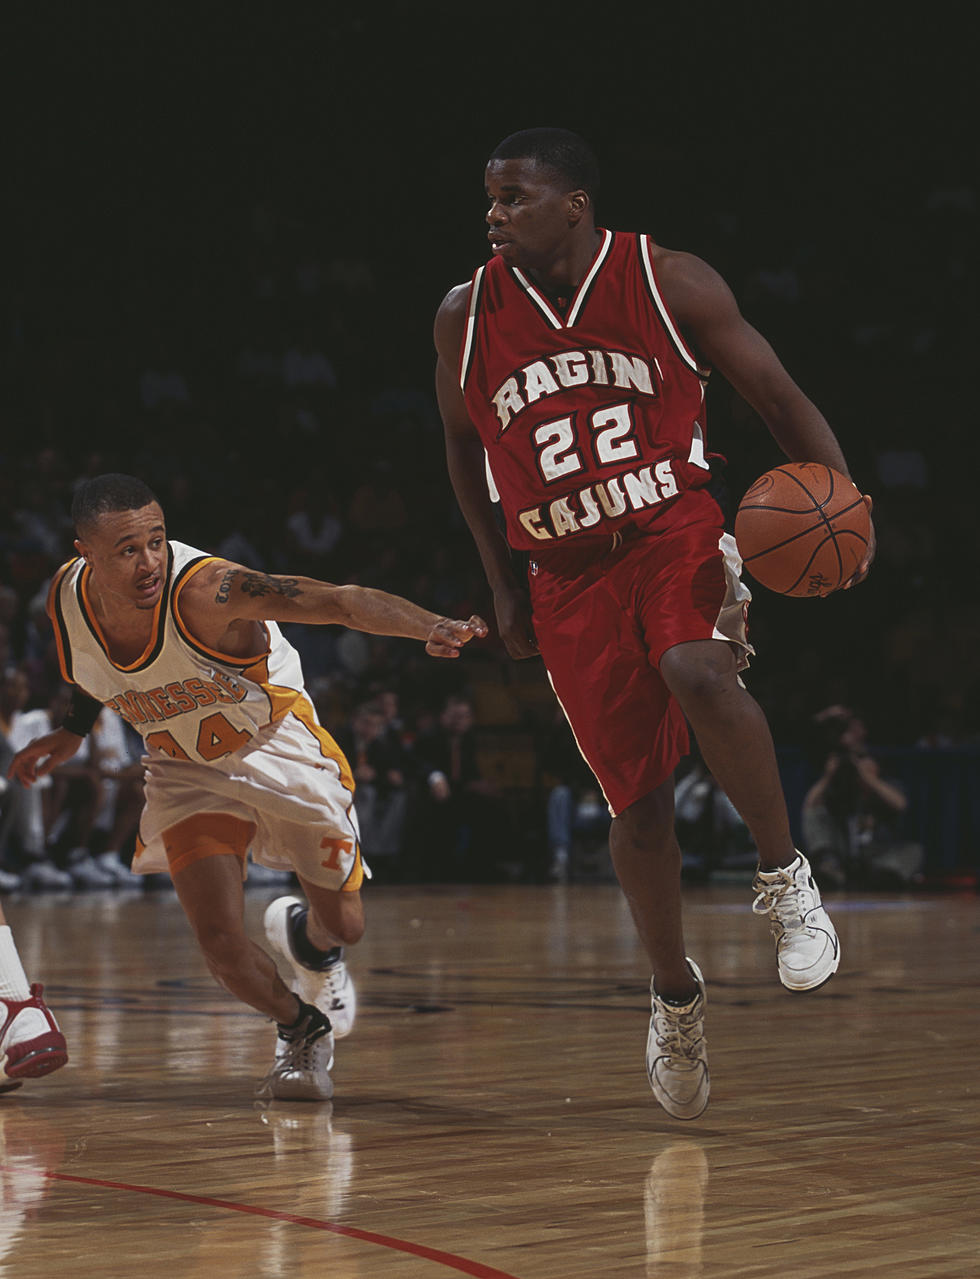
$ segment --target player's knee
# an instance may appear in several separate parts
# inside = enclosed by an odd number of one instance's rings
[[[363,917],[343,921],[338,930],[338,938],[342,945],[348,946],[353,945],[360,941],[365,931],[365,923]]]
[[[674,839],[672,781],[669,781],[630,805],[614,819],[618,837],[624,837],[636,844],[655,851],[672,847]]]
[[[726,645],[712,643],[707,645],[678,645],[666,652],[661,659],[660,669],[663,679],[684,709],[717,705],[723,698],[728,697],[737,686],[737,676],[734,657]]]
[[[356,944],[365,932],[365,920],[363,906],[359,892],[349,893],[340,892],[332,895],[327,902],[310,901],[311,913],[307,923],[307,932],[314,944],[320,945],[328,936],[332,943],[347,946]]]

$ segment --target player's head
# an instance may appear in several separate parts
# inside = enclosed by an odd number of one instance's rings
[[[512,134],[497,146],[487,162],[485,174],[486,190],[490,205],[487,215],[491,250],[510,266],[546,269],[556,261],[566,258],[571,242],[584,241],[594,235],[593,203],[598,187],[598,166],[590,147],[578,135],[562,129],[540,128]]]
[[[139,478],[118,474],[106,474],[83,482],[77,490],[72,505],[72,517],[76,531],[75,547],[91,568],[100,598],[104,605],[153,608],[159,600],[165,580],[168,551],[164,518],[160,504],[150,488]]]
[[[488,162],[511,160],[529,160],[542,169],[547,169],[569,191],[579,189],[585,191],[593,205],[598,197],[600,179],[598,162],[592,148],[579,134],[561,128],[539,127],[516,132],[503,139],[490,155]]]
[[[159,505],[158,499],[146,483],[137,477],[115,473],[107,473],[81,482],[74,495],[71,511],[71,515],[77,536],[81,537],[86,530],[99,522],[102,516],[112,513],[137,510],[155,503]]]

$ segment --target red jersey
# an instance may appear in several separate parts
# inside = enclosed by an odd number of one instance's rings
[[[470,285],[468,315],[460,357],[460,381],[468,412],[486,447],[490,475],[504,508],[510,545],[539,551],[567,540],[607,539],[625,524],[671,526],[679,522],[678,499],[686,491],[708,485],[710,474],[705,456],[705,385],[709,371],[700,367],[671,318],[657,285],[651,240],[646,236],[602,230],[599,248],[589,270],[563,312],[521,271],[496,258],[477,270]]]

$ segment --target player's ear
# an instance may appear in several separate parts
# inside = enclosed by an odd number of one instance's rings
[[[576,225],[585,215],[591,205],[590,197],[585,190],[576,190],[568,194],[569,224]]]
[[[76,551],[80,557],[87,560],[86,549],[85,545],[83,542],[76,538],[73,544]]]

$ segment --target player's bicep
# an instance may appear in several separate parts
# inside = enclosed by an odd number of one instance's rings
[[[265,573],[230,561],[215,560],[190,578],[179,595],[178,606],[181,616],[197,634],[208,633],[214,625],[226,626],[235,621],[289,620],[301,611],[306,579]]]
[[[742,314],[733,293],[720,275],[706,263],[689,255],[674,255],[663,273],[668,286],[664,289],[670,307],[686,339],[693,345],[700,360],[717,371],[754,407],[766,417],[776,405],[801,394],[768,341]]]

